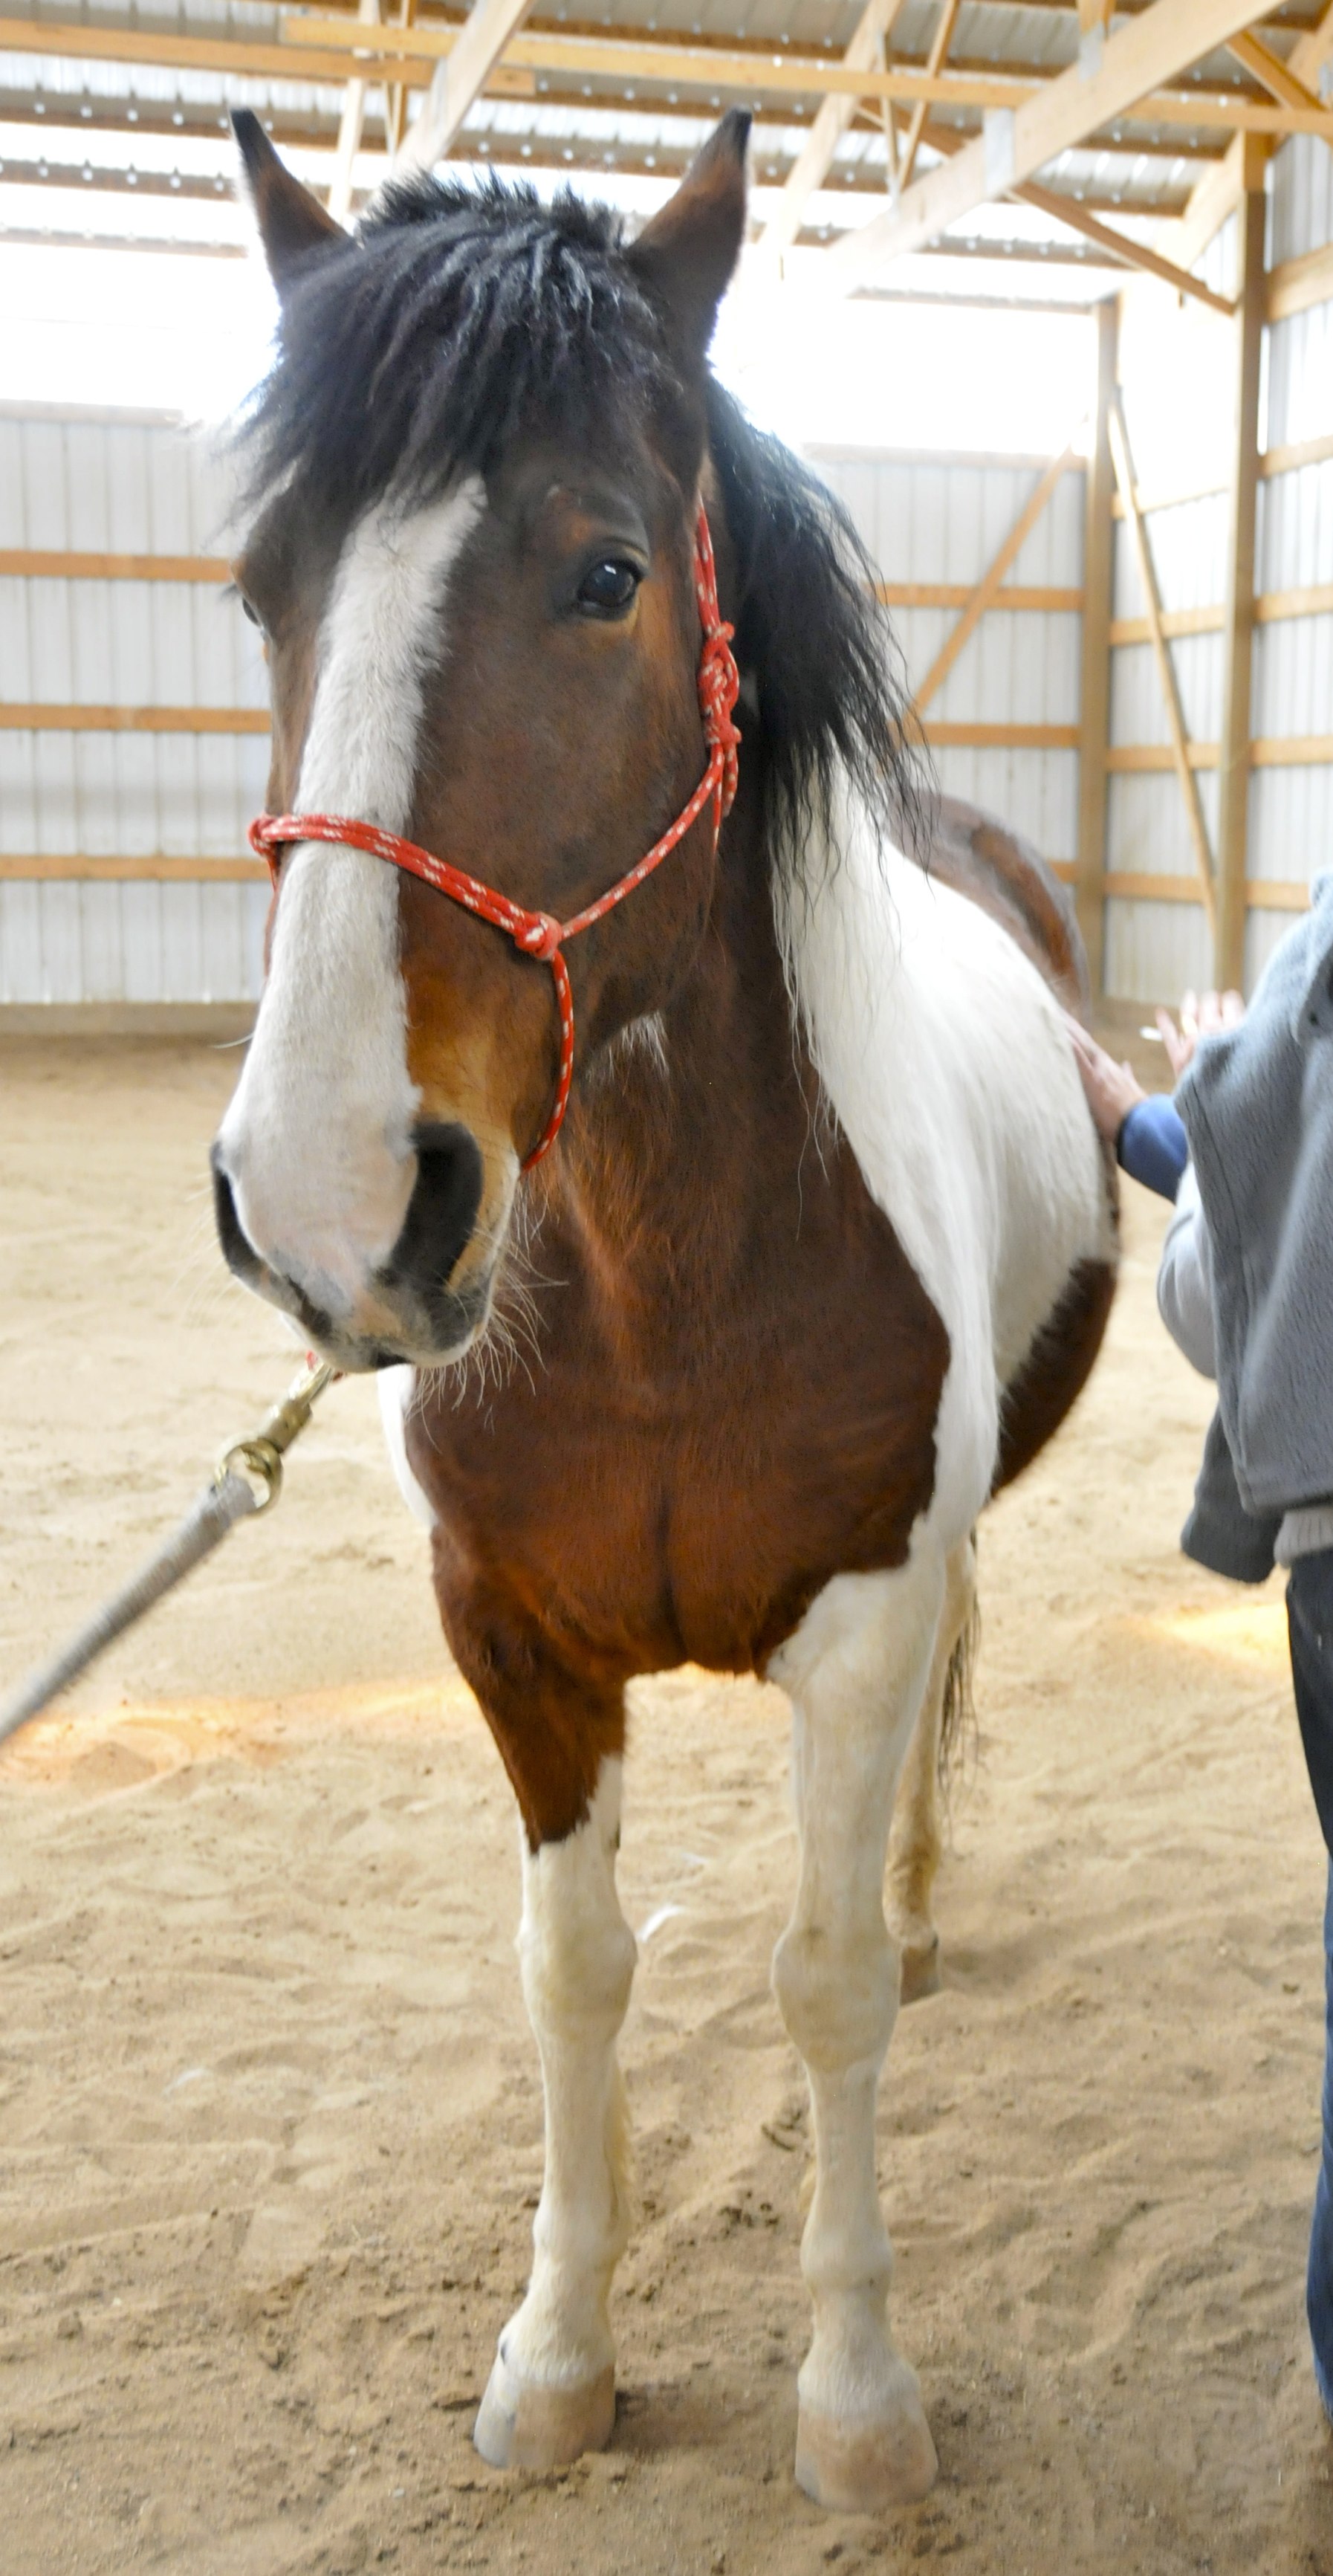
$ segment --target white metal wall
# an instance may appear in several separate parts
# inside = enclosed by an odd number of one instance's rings
[[[0,855],[241,857],[249,818],[262,806],[268,751],[262,736],[0,731]],[[0,578],[0,701],[262,709],[267,678],[254,634],[233,603],[199,583]],[[258,884],[40,882],[0,877],[0,1002],[253,1000],[258,991],[265,890]],[[0,548],[201,555],[217,551],[224,510],[223,484],[199,443],[165,420],[0,414]],[[823,451],[813,460],[847,504],[888,583],[975,585],[1032,493],[1044,462]],[[1126,401],[1142,484],[1223,479],[1229,331],[1206,312],[1169,313],[1165,349],[1126,335]],[[983,618],[928,712],[931,722],[964,726],[1076,726],[1079,712],[1080,623],[1076,612],[995,610]],[[935,755],[943,786],[998,812],[1058,863],[1076,856],[1078,755],[1074,749],[943,747]],[[1210,970],[1202,912],[1193,906],[1116,899],[1107,905],[1107,992],[1131,998],[1169,997]],[[1333,727],[1333,615],[1260,627],[1255,641],[1255,735],[1322,733]],[[1250,876],[1302,880],[1333,860],[1333,768],[1260,769],[1252,779]],[[1258,586],[1267,591],[1333,581],[1333,459],[1261,485]],[[1324,435],[1333,425],[1333,306],[1325,304],[1275,326],[1268,335],[1266,445]],[[1195,865],[1178,786],[1170,773],[1113,776],[1108,795],[1108,870],[1183,876]],[[1225,582],[1226,501],[1219,495],[1151,513],[1149,528],[1166,607],[1218,604]],[[1333,236],[1333,158],[1317,140],[1289,143],[1275,162],[1270,261],[1295,256]],[[1065,474],[1007,578],[1010,584],[1075,590],[1082,584],[1084,477]],[[1148,646],[1113,655],[1112,742],[1166,743],[1166,723]],[[1216,741],[1220,719],[1222,637],[1208,634],[1173,643],[1189,732]],[[919,607],[893,611],[913,682],[920,682],[959,612]],[[1116,539],[1115,614],[1143,613],[1124,525]],[[1286,924],[1282,913],[1251,915],[1247,964],[1251,977]],[[1200,776],[1205,817],[1215,831],[1216,777]],[[1211,255],[1221,283],[1231,248],[1224,235]],[[1182,427],[1194,474],[1181,474]]]
[[[235,857],[246,855],[245,826],[263,804],[268,748],[263,736],[0,730],[0,855]],[[0,701],[145,707],[262,708],[267,704],[266,674],[253,632],[231,599],[200,583],[0,577]],[[0,877],[0,1002],[183,1002],[252,999],[258,994],[266,897],[262,884],[43,881]],[[201,442],[163,419],[32,416],[0,413],[0,549],[201,556],[218,551],[224,487]]]
[[[941,459],[820,450],[811,459],[846,504],[886,583],[976,585],[1037,486],[1047,460],[978,461],[963,457]],[[1077,612],[996,610],[983,617],[928,710],[926,723],[1077,726],[1079,716],[1080,626]],[[1076,750],[942,748],[934,756],[943,789],[989,808],[1030,838],[1053,861],[1073,861],[1077,843],[1078,761]],[[1077,589],[1083,580],[1084,476],[1074,471],[1063,476],[1007,576],[1010,585]],[[894,608],[891,612],[913,685],[920,685],[959,614],[957,608]]]
[[[1194,488],[1227,478],[1234,388],[1234,335],[1225,322],[1198,308],[1179,312],[1155,294],[1127,307],[1121,357],[1126,409],[1138,478],[1146,493]],[[1256,767],[1250,783],[1248,880],[1306,881],[1333,862],[1333,765]],[[1254,638],[1251,730],[1255,739],[1328,734],[1333,728],[1333,615],[1260,624]],[[1123,998],[1160,999],[1211,979],[1211,946],[1201,906],[1114,898],[1107,906],[1106,991]],[[1272,326],[1266,333],[1260,435],[1265,450],[1302,443],[1333,432],[1333,304],[1326,302]],[[1333,582],[1333,458],[1260,482],[1255,581],[1259,594]],[[1173,773],[1112,775],[1107,814],[1107,871],[1192,876],[1197,868],[1180,789]],[[1227,574],[1228,502],[1220,492],[1148,515],[1149,536],[1162,602],[1167,611],[1220,604]],[[1333,154],[1315,137],[1288,141],[1272,165],[1267,258],[1271,267],[1333,240]],[[1112,661],[1111,742],[1167,744],[1169,735],[1150,645],[1118,647]],[[1221,724],[1224,644],[1221,632],[1172,640],[1171,648],[1189,736],[1216,743]],[[1121,521],[1116,528],[1114,615],[1141,617],[1145,611],[1129,531]],[[1253,910],[1245,934],[1247,990],[1291,920],[1290,912]],[[1202,273],[1221,291],[1234,292],[1235,221],[1215,241]],[[1217,772],[1198,772],[1201,803],[1214,854],[1217,828]]]
[[[0,855],[240,857],[248,822],[263,802],[268,749],[263,737],[0,731]],[[0,878],[0,1003],[248,1001],[259,992],[265,888],[246,884],[41,882]],[[267,679],[253,631],[233,603],[208,586],[170,582],[0,577],[0,701],[263,708]],[[0,548],[201,555],[217,551],[225,504],[222,482],[199,443],[169,421],[0,415]],[[818,466],[844,498],[888,581],[975,585],[1032,492],[1045,460],[994,463],[843,453],[820,455]],[[950,723],[1075,725],[1078,714],[1078,621],[1076,615],[999,611],[981,621],[930,711]],[[1073,859],[1077,831],[1076,752],[946,748],[936,755],[944,787],[997,810],[1054,858]],[[1083,484],[1078,472],[1064,477],[1008,578],[1014,582],[1073,588],[1081,581]],[[894,611],[913,681],[920,681],[959,612],[950,608]]]

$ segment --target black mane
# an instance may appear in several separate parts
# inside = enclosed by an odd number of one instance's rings
[[[474,186],[423,176],[389,184],[347,245],[315,251],[283,305],[277,357],[243,424],[249,504],[255,509],[280,488],[318,514],[349,525],[391,489],[420,507],[463,474],[490,470],[517,431],[599,441],[637,418],[679,410],[682,398],[661,318],[627,260],[620,216],[564,192],[550,205],[492,175]],[[906,731],[906,672],[874,587],[875,571],[841,504],[788,448],[758,430],[710,373],[707,386],[708,434],[741,575],[736,655],[757,691],[769,827],[775,856],[798,876],[810,831],[828,827],[835,776],[844,767],[883,831],[915,839],[923,773]]]

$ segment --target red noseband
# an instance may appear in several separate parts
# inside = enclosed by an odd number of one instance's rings
[[[547,914],[523,909],[503,895],[404,838],[352,818],[315,814],[259,817],[250,827],[249,840],[256,854],[266,859],[276,886],[280,850],[311,840],[353,847],[395,864],[507,933],[524,955],[551,964],[559,1018],[559,1069],[553,1107],[544,1132],[521,1166],[527,1171],[547,1153],[561,1127],[569,1097],[574,1061],[574,1022],[571,986],[561,944],[600,920],[647,878],[687,834],[711,798],[714,806],[714,847],[736,792],[740,733],[732,717],[739,690],[739,673],[730,647],[734,629],[720,617],[713,550],[705,511],[701,503],[696,528],[695,584],[704,638],[698,673],[698,695],[710,754],[703,778],[678,816],[646,855],[594,903],[563,924]]]

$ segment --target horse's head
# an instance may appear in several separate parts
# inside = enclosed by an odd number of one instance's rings
[[[253,118],[236,120],[261,234],[282,305],[279,357],[255,408],[255,508],[236,583],[266,637],[274,700],[269,812],[348,817],[409,840],[524,908],[567,923],[637,864],[685,805],[705,768],[694,536],[704,452],[706,345],[743,236],[746,118],[729,115],[665,210],[627,247],[613,218],[570,201],[543,210],[526,192],[420,183],[389,191],[357,237],[345,236],[285,171]],[[458,1356],[484,1324],[522,1165],[547,1128],[560,1062],[551,968],[414,876],[356,847],[296,840],[281,856],[258,1026],[213,1155],[219,1228],[230,1265],[347,1369]],[[658,871],[569,948],[580,1067],[671,996],[696,953],[710,904],[715,858],[711,803]]]

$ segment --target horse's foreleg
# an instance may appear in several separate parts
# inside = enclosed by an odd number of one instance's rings
[[[893,2257],[877,2194],[874,2098],[898,2007],[898,1962],[882,1908],[885,1852],[894,1792],[926,1684],[946,1586],[942,1561],[932,1555],[895,1573],[839,1576],[830,1583],[770,1668],[793,1702],[795,1792],[801,1843],[800,1881],[793,1918],[774,1955],[774,1982],[785,2023],[807,2066],[815,2132],[816,2188],[802,2242],[802,2267],[814,2308],[814,2338],[800,2373],[796,2478],[816,2501],[847,2511],[867,2511],[920,2497],[932,2484],[938,2464],[914,2374],[893,2348],[886,2309]]]
[[[636,1953],[634,1940],[620,1908],[614,1879],[620,1808],[620,1760],[603,1758],[588,1816],[561,1839],[524,1846],[520,1957],[524,1997],[541,2056],[545,2101],[546,2162],[542,2193],[534,2225],[534,2261],[527,2295],[505,2328],[475,2429],[477,2448],[494,2465],[549,2469],[607,2442],[615,2417],[614,2352],[608,2316],[610,2281],[628,2234],[627,2128],[615,2042],[627,2008]]]
[[[928,1683],[895,1802],[888,1857],[888,1916],[901,1961],[901,2001],[906,2004],[938,1991],[940,1983],[940,1946],[932,1908],[933,1887],[942,1852],[939,1781],[941,1736],[949,1671],[955,1651],[972,1617],[975,1603],[976,1552],[970,1537],[947,1558],[945,1596]]]

